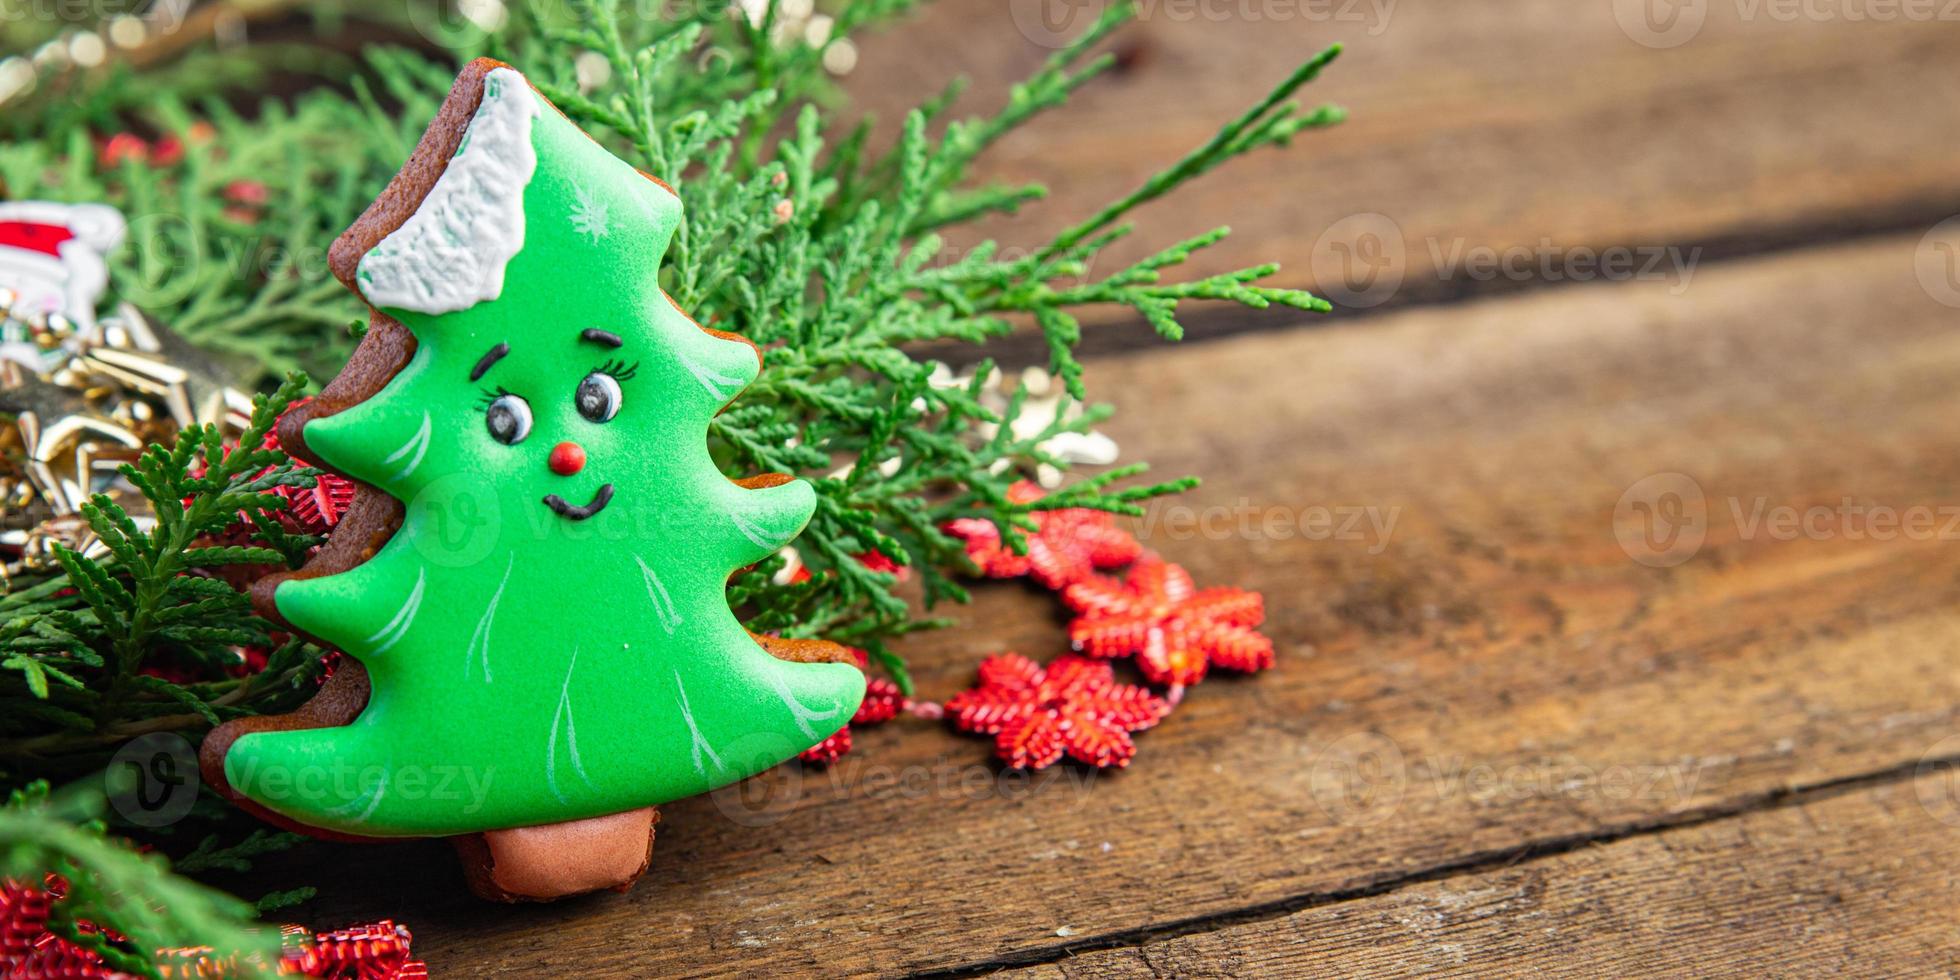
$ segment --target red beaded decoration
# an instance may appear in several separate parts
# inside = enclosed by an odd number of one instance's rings
[[[1127,766],[1136,749],[1129,733],[1149,728],[1168,713],[1171,706],[1142,687],[1115,683],[1109,664],[1074,656],[1059,657],[1044,669],[1016,653],[991,657],[979,667],[980,685],[956,695],[944,708],[961,730],[995,735],[997,754],[1014,768],[1042,769],[1060,760],[1064,754],[1098,768]]]
[[[1196,589],[1189,574],[1181,567],[1155,558],[1137,564],[1123,584],[1099,576],[1068,586],[1063,600],[1081,615],[1070,626],[1070,641],[1076,650],[1097,657],[1117,657],[1135,654],[1140,670],[1151,681],[1176,687],[1194,684],[1203,679],[1210,664],[1249,673],[1273,666],[1275,649],[1268,638],[1254,630],[1263,620],[1263,600],[1261,594],[1231,587]]]
[[[822,741],[798,754],[803,762],[822,765],[834,762],[851,750],[853,729],[880,724],[892,720],[902,711],[912,707],[910,699],[905,698],[896,684],[884,678],[867,678],[865,696],[849,723]]]
[[[300,976],[354,980],[419,980],[428,976],[426,964],[412,958],[410,951],[412,936],[406,928],[386,919],[374,923],[308,936],[305,930],[298,927],[288,927],[289,944],[282,958],[282,972],[295,972]]]
[[[867,678],[865,695],[852,718],[845,726],[815,745],[799,754],[798,758],[805,763],[823,765],[834,763],[853,748],[852,729],[885,723],[916,706],[912,700],[905,697],[898,685],[885,678]],[[860,669],[868,669],[869,655],[864,649],[848,648],[856,658]]]
[[[98,954],[47,930],[54,904],[65,897],[68,882],[51,873],[39,889],[12,880],[0,881],[0,975],[9,978],[62,978],[66,980],[119,980],[128,976],[104,961]],[[278,975],[343,980],[420,980],[427,977],[426,965],[411,956],[411,933],[388,919],[374,923],[315,935],[298,926],[284,926],[282,949],[276,970]],[[182,947],[155,951],[154,964],[162,977],[220,977],[235,974],[237,963],[216,956],[210,947]],[[99,933],[116,944],[127,941],[122,937],[83,921],[75,926],[85,933]],[[265,963],[258,963],[253,975],[265,973]]]
[[[295,532],[312,535],[324,535],[337,524],[351,504],[355,493],[355,485],[344,477],[323,471],[319,473],[313,488],[279,486],[272,491],[287,501],[288,507],[283,521]],[[263,442],[264,448],[282,450],[275,426]],[[311,463],[289,453],[296,464],[311,467]],[[288,408],[287,413],[311,400],[302,399]]]
[[[287,501],[287,509],[275,515],[287,532],[324,537],[341,519],[355,497],[355,484],[343,477],[329,472],[319,471],[313,487],[276,486],[267,491]],[[254,532],[248,518],[242,511],[237,524],[225,535],[237,538],[234,543],[249,543]],[[261,448],[284,451],[274,426],[261,443]],[[313,468],[313,463],[288,452],[293,464]],[[287,408],[288,413],[312,399],[302,399]],[[201,463],[193,468],[194,474],[201,476],[205,468]],[[269,467],[254,476],[261,477],[271,471]]]
[[[982,518],[962,518],[949,522],[944,528],[950,535],[965,540],[968,556],[987,578],[1030,576],[1045,587],[1058,590],[1092,575],[1095,569],[1119,568],[1139,558],[1142,548],[1134,538],[1116,525],[1114,514],[1082,507],[1031,513],[1038,530],[1028,536],[1027,554],[1017,554],[1003,542],[997,525]],[[1008,498],[1013,503],[1031,503],[1044,495],[1036,485],[1023,481],[1011,487]]]

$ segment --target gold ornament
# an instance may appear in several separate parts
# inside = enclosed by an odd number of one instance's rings
[[[0,580],[50,567],[55,542],[89,555],[102,548],[78,510],[93,495],[102,492],[129,511],[141,526],[149,524],[144,500],[117,470],[136,460],[148,443],[167,442],[187,426],[216,423],[229,436],[244,430],[251,411],[251,396],[225,384],[216,368],[128,303],[86,332],[59,314],[15,315],[15,293],[0,287]]]

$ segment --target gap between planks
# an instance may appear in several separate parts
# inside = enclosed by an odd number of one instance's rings
[[[1635,821],[1590,832],[1557,836],[1521,846],[1473,853],[1416,870],[1391,875],[1350,888],[1308,893],[1231,910],[1030,949],[984,961],[906,974],[908,980],[953,980],[1057,963],[1084,953],[1136,948],[1245,925],[1281,919],[1311,909],[1386,896],[1415,886],[1475,875],[1552,858],[1593,847],[1699,827],[1760,813],[1802,806],[1889,785],[1907,783],[1925,771],[1960,767],[1960,755],[1918,760],[1877,771],[1742,796],[1716,804],[1655,819]]]

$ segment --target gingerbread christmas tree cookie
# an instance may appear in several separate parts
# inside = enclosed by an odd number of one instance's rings
[[[727,576],[792,541],[815,507],[810,486],[781,476],[733,482],[717,469],[706,442],[710,420],[759,373],[760,355],[747,341],[700,328],[660,290],[656,274],[682,213],[677,195],[588,139],[510,67],[485,59],[469,65],[403,174],[334,248],[334,271],[378,311],[348,370],[281,429],[295,451],[364,485],[348,522],[308,568],[254,590],[263,610],[359,662],[326,691],[339,700],[301,721],[261,718],[219,729],[205,748],[206,769],[250,805],[305,828],[357,837],[478,835],[463,851],[499,868],[485,892],[531,898],[613,884],[651,835],[651,807],[751,776],[824,739],[851,718],[865,680],[840,647],[758,640],[744,630],[724,599]],[[554,878],[548,866],[555,849],[622,856]]]

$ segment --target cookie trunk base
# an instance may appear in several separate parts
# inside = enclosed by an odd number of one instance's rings
[[[603,890],[626,892],[648,868],[659,814],[653,806],[632,811],[575,821],[470,834],[452,839],[472,892],[483,899],[507,903],[548,901]]]

